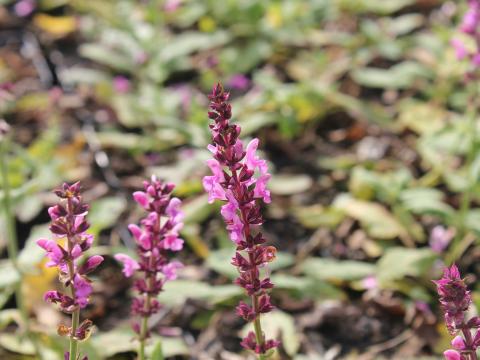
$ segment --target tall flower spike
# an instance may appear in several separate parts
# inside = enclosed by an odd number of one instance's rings
[[[50,229],[55,239],[37,239],[37,244],[46,251],[46,256],[49,260],[46,265],[50,267],[57,267],[59,272],[59,278],[69,294],[59,291],[48,291],[44,296],[45,301],[57,304],[63,313],[72,314],[72,324],[70,328],[59,324],[58,333],[70,337],[70,350],[65,353],[65,359],[76,360],[78,356],[78,346],[77,342],[86,339],[91,330],[92,322],[88,319],[79,324],[80,310],[88,305],[89,297],[92,292],[91,282],[86,275],[96,269],[103,262],[103,257],[96,255],[90,257],[80,265],[80,260],[84,252],[92,246],[93,236],[86,233],[89,227],[86,217],[88,210],[88,205],[83,203],[80,193],[80,182],[72,185],[64,183],[62,187],[54,192],[60,199],[58,204],[49,208],[48,212],[52,220]]]
[[[264,245],[265,240],[261,232],[256,228],[263,223],[260,207],[262,202],[270,203],[270,191],[265,187],[270,177],[266,161],[258,157],[255,152],[258,146],[258,139],[254,139],[244,148],[243,144],[239,137],[241,130],[240,126],[229,123],[232,113],[231,106],[228,102],[229,93],[225,92],[221,84],[217,84],[209,96],[210,103],[208,115],[210,119],[214,121],[210,126],[213,142],[208,148],[213,153],[213,159],[208,160],[207,164],[212,172],[212,176],[204,176],[203,185],[209,196],[209,202],[220,200],[225,202],[221,209],[221,213],[225,221],[231,240],[236,244],[237,250],[231,262],[238,270],[239,276],[234,282],[244,288],[251,300],[249,305],[242,301],[237,308],[237,314],[247,321],[253,323],[255,332],[251,332],[242,340],[241,345],[259,355],[260,359],[264,358],[280,343],[275,340],[266,340],[261,328],[260,315],[271,311],[273,307],[267,292],[273,285],[268,277],[261,278],[259,270],[275,258],[276,248]]]
[[[126,277],[130,277],[137,273],[141,274],[135,282],[134,286],[139,295],[133,301],[131,309],[133,315],[141,316],[141,323],[134,323],[134,330],[138,333],[140,342],[139,353],[139,360],[145,359],[145,341],[149,337],[148,318],[160,310],[160,305],[156,298],[163,288],[166,281],[173,280],[177,277],[177,270],[183,266],[179,261],[169,261],[169,253],[181,251],[184,242],[178,235],[182,227],[184,214],[180,209],[181,201],[177,198],[172,198],[171,193],[174,188],[174,184],[165,184],[153,177],[150,182],[144,181],[144,191],[133,192],[133,199],[149,213],[141,222],[141,227],[134,224],[129,225],[129,229],[136,241],[138,261],[125,254],[118,254],[114,257],[123,264],[123,272]]]
[[[437,287],[440,303],[444,311],[445,322],[450,335],[457,335],[452,341],[452,348],[444,352],[445,359],[450,360],[477,360],[476,350],[480,345],[480,332],[478,329],[480,326],[480,318],[476,316],[467,321],[465,316],[472,302],[471,295],[463,279],[461,279],[460,272],[455,264],[448,268],[444,268],[444,273],[441,279],[434,282]]]

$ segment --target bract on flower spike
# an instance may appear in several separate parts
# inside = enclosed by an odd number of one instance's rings
[[[241,345],[259,355],[260,359],[264,358],[279,344],[278,340],[266,339],[261,327],[260,315],[270,312],[273,308],[267,291],[274,287],[268,276],[261,278],[260,269],[275,259],[276,249],[272,246],[265,246],[265,239],[257,227],[263,223],[263,218],[261,214],[261,203],[270,203],[270,193],[266,186],[270,177],[266,161],[256,156],[259,140],[254,138],[245,148],[239,137],[241,130],[240,126],[229,123],[232,113],[231,106],[228,102],[229,93],[224,90],[222,84],[217,84],[209,96],[210,103],[208,115],[210,119],[214,121],[210,126],[213,142],[208,148],[212,153],[214,157],[206,162],[212,172],[212,176],[204,176],[203,185],[208,194],[210,203],[218,199],[225,202],[221,209],[221,213],[225,221],[231,240],[235,243],[237,250],[230,264],[238,268],[239,276],[234,282],[244,288],[250,299],[250,304],[242,301],[237,307],[237,314],[254,325],[254,332],[250,332],[242,341]]]
[[[170,253],[180,251],[183,247],[184,242],[179,236],[179,232],[183,226],[183,213],[180,209],[181,202],[178,198],[170,197],[175,185],[163,183],[152,176],[151,181],[144,181],[144,191],[138,191],[133,193],[134,200],[149,213],[141,222],[141,227],[134,224],[129,225],[129,229],[136,241],[137,245],[136,249],[138,257],[138,261],[125,254],[117,254],[114,258],[123,264],[123,272],[126,277],[130,277],[137,273],[141,274],[135,282],[134,286],[139,295],[133,301],[131,308],[132,314],[140,316],[141,321],[133,325],[139,337],[140,345],[138,353],[140,360],[145,359],[145,343],[150,334],[148,326],[148,319],[160,310],[161,306],[156,298],[162,290],[166,281],[173,280],[177,277],[177,270],[184,266],[178,261],[172,261],[168,258]]]
[[[445,268],[442,278],[434,282],[436,285],[440,303],[444,311],[445,322],[450,335],[457,335],[452,341],[452,348],[444,352],[445,359],[450,360],[477,360],[476,350],[480,345],[480,317],[475,316],[467,321],[466,314],[472,302],[471,294],[462,278],[456,265],[454,264],[449,268]]]
[[[88,205],[83,203],[80,193],[80,182],[71,185],[64,183],[62,187],[54,192],[60,199],[58,204],[49,208],[48,212],[52,220],[50,230],[56,239],[37,239],[37,244],[46,251],[46,257],[50,260],[46,265],[52,267],[57,267],[59,271],[59,279],[67,290],[68,294],[61,291],[52,290],[45,293],[44,298],[47,302],[58,304],[61,311],[68,314],[72,314],[72,323],[70,327],[60,324],[57,333],[70,337],[70,349],[65,354],[65,359],[78,360],[78,342],[87,339],[91,331],[92,322],[86,318],[80,325],[80,310],[88,305],[92,289],[91,282],[86,275],[98,267],[103,261],[103,256],[95,255],[90,257],[81,263],[83,253],[90,248],[93,242],[93,236],[86,233],[89,227],[86,217],[88,210]],[[82,359],[88,360],[86,356]]]

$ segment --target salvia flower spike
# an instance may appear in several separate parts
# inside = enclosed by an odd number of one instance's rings
[[[141,220],[141,227],[134,224],[129,225],[129,229],[136,241],[137,245],[138,262],[125,254],[118,254],[114,257],[123,264],[123,272],[126,277],[130,277],[137,272],[142,274],[133,284],[139,295],[133,301],[131,308],[133,315],[140,316],[142,322],[134,324],[134,329],[138,334],[140,343],[139,352],[139,360],[145,359],[145,341],[149,337],[148,318],[160,310],[160,304],[156,298],[163,288],[166,281],[173,280],[177,277],[177,270],[183,266],[179,261],[169,261],[169,253],[180,251],[183,247],[184,241],[179,237],[179,232],[183,226],[183,213],[180,209],[181,202],[178,198],[170,197],[175,185],[163,183],[152,176],[151,181],[144,181],[144,190],[133,193],[134,200],[144,209],[148,212],[147,216]]]
[[[449,268],[445,268],[442,278],[434,282],[436,285],[440,303],[444,311],[445,322],[448,330],[451,335],[456,335],[451,344],[453,348],[444,352],[445,359],[450,360],[477,360],[476,350],[480,345],[480,317],[475,316],[468,320],[466,318],[466,314],[472,302],[471,294],[462,278],[456,265],[454,264]]]
[[[58,334],[70,337],[70,350],[65,353],[65,359],[75,360],[79,357],[78,352],[78,342],[87,339],[91,331],[92,322],[87,319],[80,323],[80,310],[88,305],[90,296],[92,292],[92,285],[87,275],[98,267],[103,260],[103,256],[95,255],[90,257],[81,264],[82,254],[92,246],[93,236],[87,233],[89,225],[86,219],[88,211],[88,205],[83,203],[80,191],[80,182],[71,185],[64,183],[62,187],[53,192],[60,198],[58,204],[49,208],[48,212],[52,220],[50,230],[56,239],[37,239],[37,244],[46,251],[46,256],[49,260],[46,265],[52,267],[57,267],[59,271],[59,278],[67,292],[52,290],[45,293],[44,298],[47,302],[57,304],[62,312],[72,315],[72,323],[70,327],[59,325]]]
[[[231,106],[228,102],[229,93],[224,90],[221,84],[217,84],[209,96],[210,103],[208,117],[215,122],[210,127],[214,143],[208,146],[214,157],[206,162],[212,172],[212,176],[204,176],[203,185],[209,196],[209,202],[220,200],[225,202],[221,210],[231,240],[236,244],[237,250],[230,263],[239,270],[239,276],[234,282],[244,288],[251,300],[249,304],[242,301],[237,307],[237,314],[247,321],[253,323],[255,332],[251,332],[242,340],[241,344],[244,348],[254,351],[262,360],[280,343],[275,340],[266,339],[261,327],[260,314],[270,312],[273,308],[267,291],[273,287],[269,277],[261,278],[260,269],[275,259],[276,248],[269,246],[264,246],[265,240],[262,234],[257,228],[264,222],[261,213],[261,202],[270,203],[270,193],[265,186],[270,178],[266,161],[258,157],[255,153],[259,143],[258,139],[254,139],[244,148],[243,144],[239,137],[241,130],[240,126],[229,123],[232,114]]]

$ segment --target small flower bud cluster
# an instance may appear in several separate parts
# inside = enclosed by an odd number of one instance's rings
[[[251,298],[251,305],[241,301],[237,308],[237,314],[249,322],[259,322],[260,314],[270,312],[273,308],[267,290],[274,287],[268,276],[261,280],[260,269],[275,258],[276,249],[271,246],[264,246],[265,240],[261,232],[253,233],[254,229],[264,222],[260,210],[260,202],[270,203],[270,192],[265,187],[270,177],[265,160],[259,158],[255,153],[258,146],[258,139],[252,140],[245,149],[239,137],[241,130],[240,126],[230,124],[231,112],[231,106],[228,102],[229,93],[224,91],[222,84],[217,84],[209,96],[210,104],[209,118],[215,121],[210,126],[213,138],[213,144],[207,147],[213,154],[213,159],[206,161],[214,175],[204,177],[203,185],[209,196],[209,203],[219,199],[227,203],[221,207],[221,212],[231,239],[238,247],[231,263],[240,271],[235,283],[242,287]],[[274,340],[265,340],[264,334],[259,334],[256,328],[256,333],[250,332],[242,341],[242,346],[253,351],[258,354],[264,354],[279,344]]]
[[[479,29],[480,21],[480,0],[469,0],[468,5],[468,9],[464,16],[460,26],[460,30],[471,37],[475,41],[476,46],[474,51],[470,51],[461,40],[456,38],[452,40],[452,45],[454,48],[456,53],[457,59],[461,60],[465,59],[469,59],[475,69],[480,68],[480,27]]]
[[[457,335],[452,342],[452,348],[444,352],[445,359],[450,360],[472,360],[477,359],[476,350],[480,345],[480,332],[478,329],[480,326],[480,318],[476,316],[466,321],[465,314],[468,310],[472,302],[471,295],[463,279],[461,279],[459,270],[455,264],[449,268],[445,268],[443,276],[440,280],[434,281],[437,287],[440,302],[445,314],[445,321],[447,328],[451,335]]]
[[[87,306],[92,289],[91,282],[87,277],[89,273],[96,269],[103,260],[103,256],[95,255],[90,257],[80,265],[80,260],[84,252],[92,246],[93,236],[86,233],[89,227],[86,217],[88,210],[88,205],[83,203],[80,193],[80,182],[72,185],[64,183],[62,187],[54,192],[60,199],[59,203],[47,209],[52,221],[50,229],[56,240],[42,238],[37,240],[37,244],[46,251],[46,255],[49,261],[46,265],[50,267],[58,267],[60,280],[65,287],[71,289],[69,294],[58,291],[48,291],[44,296],[45,301],[58,304],[62,312],[69,314]],[[75,330],[62,325],[58,328],[60,334],[69,336],[78,340],[84,340],[90,332],[92,324],[91,320],[85,320]]]
[[[184,242],[178,235],[182,227],[184,214],[180,209],[181,201],[177,198],[172,198],[171,193],[174,188],[174,184],[165,184],[153,177],[150,181],[144,181],[144,192],[138,191],[133,194],[135,201],[148,212],[148,216],[141,220],[141,227],[134,224],[128,226],[136,241],[137,245],[138,262],[125,254],[118,254],[114,257],[123,264],[123,272],[126,277],[131,277],[136,271],[143,274],[135,281],[134,286],[139,294],[132,302],[132,314],[146,318],[159,311],[160,305],[156,296],[161,292],[166,281],[173,280],[177,277],[177,270],[183,266],[179,261],[169,261],[169,253],[181,251]],[[148,337],[148,334],[141,334],[140,324],[135,324],[134,329],[140,336]]]

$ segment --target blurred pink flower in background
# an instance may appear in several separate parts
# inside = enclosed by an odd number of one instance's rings
[[[448,229],[440,225],[436,225],[432,230],[430,235],[429,244],[431,248],[434,252],[440,253],[445,250],[453,238],[455,234],[455,230],[451,228]]]
[[[32,0],[21,0],[15,4],[14,9],[15,14],[20,17],[25,17],[29,15],[35,10],[36,6],[36,1]]]
[[[113,82],[113,86],[115,91],[119,93],[127,93],[130,91],[131,87],[131,83],[129,79],[124,76],[120,75],[114,77]]]
[[[251,82],[249,78],[242,74],[234,74],[228,81],[228,87],[239,90],[245,90],[249,87]]]
[[[167,0],[165,3],[163,8],[165,12],[173,12],[175,11],[181,6],[182,2],[181,0]]]

